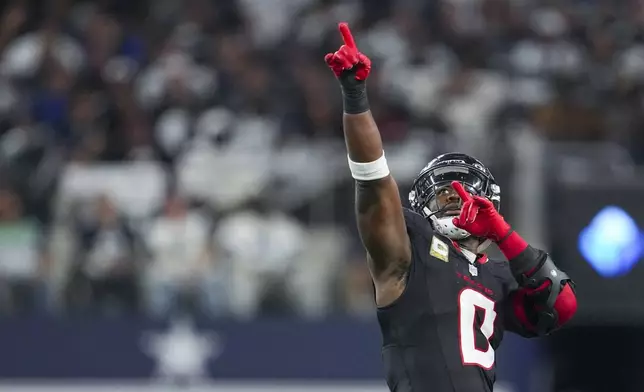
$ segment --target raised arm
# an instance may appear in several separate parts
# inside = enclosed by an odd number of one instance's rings
[[[351,174],[356,180],[356,207],[358,227],[362,242],[368,253],[369,267],[377,290],[392,281],[399,282],[407,269],[411,259],[411,247],[406,228],[398,187],[388,169],[379,132],[369,108],[366,90],[366,80],[371,70],[371,62],[366,56],[359,52],[347,24],[340,22],[339,27],[344,43],[337,52],[326,54],[325,60],[340,82],[342,89],[344,104],[343,126]]]

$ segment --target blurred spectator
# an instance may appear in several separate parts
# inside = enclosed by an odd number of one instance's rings
[[[126,311],[132,312],[139,308],[138,298],[137,261],[135,251],[135,235],[110,199],[106,196],[101,196],[91,205],[87,214],[81,217],[76,228],[77,234],[80,240],[76,255],[77,271],[82,280],[88,285],[91,301],[102,314],[111,314]]]
[[[19,37],[10,43],[3,54],[0,66],[4,75],[21,79],[28,79],[36,76],[43,66],[45,67],[58,63],[63,73],[78,73],[85,63],[85,53],[76,40],[67,34],[57,31],[57,24],[50,23],[42,26],[39,30],[30,32]],[[19,22],[19,11],[13,11],[17,14],[8,13],[7,18],[16,18],[15,24]]]
[[[439,112],[456,139],[456,144],[458,149],[487,161],[493,146],[489,144],[494,141],[491,130],[492,121],[505,102],[507,93],[507,79],[497,72],[470,67],[465,65],[455,73],[444,88],[439,106]]]
[[[289,276],[296,263],[304,261],[301,259],[306,232],[295,220],[281,211],[275,209],[262,200],[251,204],[248,208],[241,209],[222,219],[215,234],[216,243],[227,259],[231,270],[230,298],[232,311],[237,317],[246,318],[253,317],[261,313],[266,300],[279,294],[276,305],[271,303],[272,313],[288,313],[293,311],[293,304],[288,302],[289,298],[297,302],[298,293],[292,291],[291,282]],[[285,294],[291,294],[288,298]]]
[[[43,279],[46,275],[47,270],[48,258],[46,247],[46,239],[43,229],[35,219],[26,215],[22,201],[16,193],[8,189],[2,189],[0,193],[0,311],[7,312],[33,311],[40,308],[45,304]]]
[[[187,202],[175,193],[167,199],[162,215],[154,220],[147,231],[146,240],[151,256],[150,263],[146,266],[143,277],[143,287],[146,306],[149,313],[157,317],[166,316],[179,309],[180,301],[184,299],[191,299],[196,303],[200,311],[207,316],[214,317],[225,315],[228,309],[228,301],[225,284],[226,280],[225,271],[215,258],[212,247],[211,223],[206,215],[198,210],[188,208]]]

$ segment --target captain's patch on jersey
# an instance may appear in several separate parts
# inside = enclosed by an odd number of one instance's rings
[[[430,248],[430,255],[441,260],[445,262],[449,262],[449,248],[447,244],[441,240],[434,236],[431,243]]]

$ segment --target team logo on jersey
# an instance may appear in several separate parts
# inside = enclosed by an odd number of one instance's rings
[[[478,270],[476,266],[471,264],[469,266],[469,271],[471,275],[475,277],[478,276]]]
[[[441,260],[445,262],[449,262],[449,248],[447,244],[441,240],[434,236],[431,243],[430,250],[430,255]]]

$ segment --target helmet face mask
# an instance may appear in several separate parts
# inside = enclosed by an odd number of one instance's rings
[[[412,209],[429,220],[435,230],[448,237],[455,240],[464,239],[470,235],[466,231],[454,227],[452,222],[453,216],[448,211],[460,208],[461,203],[460,199],[454,198],[447,192],[451,192],[451,181],[459,181],[469,193],[485,197],[491,200],[497,210],[500,208],[500,189],[489,170],[478,160],[465,154],[456,153],[442,154],[430,162],[421,172],[414,182],[409,195],[409,199]]]

